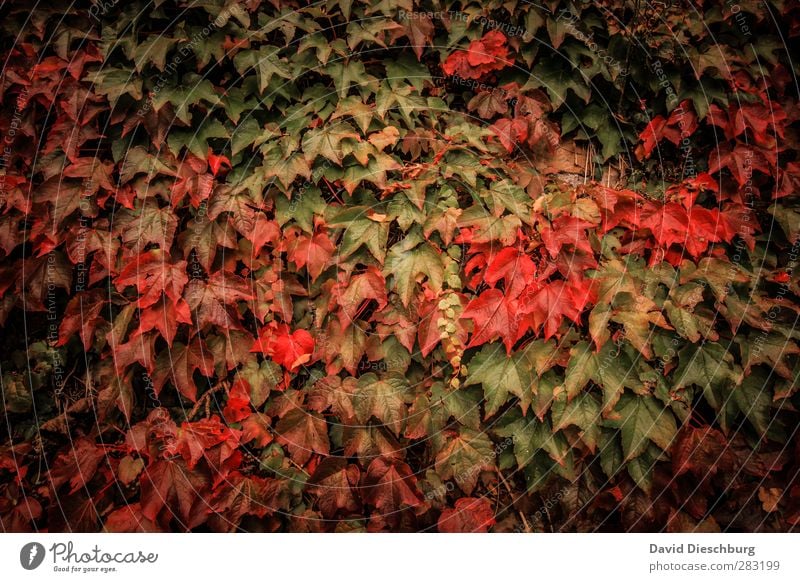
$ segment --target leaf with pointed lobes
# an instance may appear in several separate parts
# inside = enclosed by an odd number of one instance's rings
[[[500,289],[488,289],[479,296],[471,300],[460,316],[464,319],[472,319],[474,328],[473,334],[468,347],[473,347],[490,342],[498,338],[502,339],[508,353],[510,354],[514,344],[519,337],[518,333],[520,320],[519,313],[519,305],[517,300],[506,297]]]
[[[212,173],[215,178],[223,167],[227,167],[229,169],[233,169],[230,160],[226,156],[214,154],[210,148],[207,157],[208,165]]]
[[[234,383],[228,395],[228,399],[223,412],[223,416],[226,422],[231,423],[240,421],[250,416],[252,411],[250,404],[250,399],[251,387],[248,381],[242,378],[238,378]]]
[[[310,493],[317,497],[317,505],[325,518],[330,519],[335,517],[337,513],[351,514],[360,510],[361,506],[356,493],[361,475],[358,465],[348,464],[344,458],[325,458],[321,462],[308,482]]]
[[[252,475],[246,476],[236,470],[227,478],[226,487],[218,487],[215,492],[211,504],[214,512],[209,519],[209,526],[216,532],[228,532],[235,531],[241,520],[246,515],[253,515],[261,518],[279,511],[285,511],[289,509],[290,494],[288,488],[288,482],[280,479],[265,478]]]
[[[262,328],[250,352],[259,352],[270,356],[276,362],[291,372],[295,371],[301,366],[311,361],[315,344],[314,339],[308,331],[301,329],[291,332],[289,326],[284,323],[272,322]]]
[[[509,49],[506,45],[507,38],[500,30],[491,30],[480,39],[472,41],[466,50],[459,50],[449,55],[442,65],[442,69],[447,75],[460,77],[466,79],[478,79],[485,74],[495,70],[503,69],[508,66]]]
[[[115,285],[118,291],[122,291],[126,286],[135,286],[140,294],[137,305],[141,308],[150,307],[160,299],[162,291],[174,302],[178,302],[182,297],[184,287],[188,281],[186,270],[187,262],[182,260],[172,264],[168,254],[160,249],[153,249],[140,254],[123,268],[115,280]]]
[[[485,275],[485,282],[493,286],[502,279],[508,296],[512,298],[517,298],[528,284],[536,272],[536,266],[530,258],[517,247],[506,247],[492,257],[488,264]]]
[[[442,533],[486,533],[495,523],[495,512],[490,501],[484,498],[464,497],[456,501],[454,508],[444,510],[441,514],[438,521],[438,530]]]
[[[206,520],[209,512],[208,506],[203,500],[210,484],[210,479],[203,472],[190,470],[181,458],[174,460],[159,460],[149,464],[143,472],[140,480],[142,513],[148,519],[156,523],[163,509],[168,509],[170,517],[177,518],[183,527],[189,529],[196,527]]]
[[[442,479],[453,479],[462,491],[470,496],[476,487],[481,471],[495,471],[495,450],[492,442],[485,433],[464,427],[461,427],[458,432],[452,431],[444,445],[436,456],[435,461],[436,471]]]
[[[330,443],[328,435],[327,423],[320,415],[308,412],[298,408],[294,408],[281,418],[274,429],[279,443],[288,446],[289,452],[293,460],[302,466],[310,459],[313,453],[317,453],[326,456],[330,454]]]
[[[386,274],[391,276],[390,282],[391,288],[397,292],[404,306],[409,306],[416,292],[416,284],[426,276],[430,288],[437,292],[441,290],[444,277],[444,264],[441,251],[427,241],[417,232],[413,232],[402,241],[392,246],[386,258],[385,269]]]
[[[192,324],[191,312],[187,303],[181,298],[175,303],[164,297],[154,305],[141,311],[139,319],[139,327],[130,333],[132,339],[155,328],[171,348],[180,323]]]
[[[59,329],[59,339],[56,346],[65,346],[77,331],[80,335],[85,351],[89,351],[93,341],[96,328],[106,320],[99,315],[107,302],[105,290],[100,289],[94,289],[78,293],[69,302],[64,313]]]
[[[689,100],[684,100],[671,113],[667,120],[662,116],[656,116],[639,136],[640,142],[635,151],[636,157],[640,160],[649,158],[659,142],[663,139],[670,141],[673,145],[678,146],[684,138],[691,136],[696,130],[698,126],[698,120]]]
[[[593,251],[587,237],[586,229],[594,228],[595,225],[589,222],[573,216],[561,216],[552,221],[552,225],[544,228],[541,233],[541,237],[551,258],[557,257],[561,251],[564,245],[571,245],[577,250],[581,250],[591,255]]]
[[[213,355],[198,335],[188,346],[176,341],[172,349],[161,353],[157,359],[152,377],[154,393],[158,395],[166,381],[171,381],[181,394],[193,402],[197,399],[197,386],[193,378],[193,374],[196,370],[206,377],[212,377],[214,373],[214,366]]]
[[[528,289],[519,301],[520,311],[524,314],[519,324],[519,335],[532,328],[537,333],[543,325],[545,339],[549,339],[556,334],[564,318],[568,318],[579,326],[581,315],[587,305],[595,300],[596,296],[591,280],[583,279],[579,281],[572,281],[554,280],[535,290]]]
[[[382,513],[387,514],[392,513],[407,507],[413,507],[417,508],[424,505],[423,498],[417,487],[417,481],[410,467],[402,461],[378,457],[371,462],[362,483],[362,497],[365,503],[373,506]]]
[[[371,266],[363,273],[353,275],[346,284],[342,281],[333,287],[330,303],[332,307],[338,304],[340,308],[339,313],[339,321],[344,328],[357,317],[365,301],[376,300],[378,310],[384,309],[388,301],[386,289],[386,282],[380,270]]]
[[[227,441],[234,447],[239,444],[240,432],[229,428],[221,422],[218,416],[214,415],[207,419],[203,419],[195,422],[183,422],[176,434],[175,451],[183,457],[189,469],[194,469],[200,459],[206,455],[206,451],[217,445]]]
[[[734,455],[726,438],[720,431],[709,426],[695,428],[686,424],[680,431],[671,451],[673,474],[677,477],[689,471],[698,476],[709,475],[714,475],[720,470],[728,471],[734,469]]]
[[[482,350],[471,358],[469,362],[469,372],[464,383],[464,387],[480,383],[483,387],[485,411],[485,418],[492,416],[507,402],[510,393],[518,397],[524,414],[531,402],[531,394],[534,377],[531,363],[525,356],[524,352],[517,352],[512,355],[503,354],[498,345],[487,344],[483,346]]]
[[[529,124],[527,120],[519,118],[510,119],[506,118],[502,118],[493,123],[489,128],[497,137],[501,145],[510,153],[520,144],[526,142],[528,137]]]
[[[329,264],[335,250],[335,246],[326,233],[322,232],[310,236],[293,231],[288,235],[295,234],[295,238],[290,238],[287,248],[287,258],[299,268],[306,267],[313,283]]]
[[[198,326],[214,325],[224,329],[243,330],[240,320],[235,308],[237,301],[246,301],[254,299],[252,292],[246,281],[237,275],[220,270],[216,272],[206,280],[194,279],[187,285],[185,294],[187,302],[194,313]]]

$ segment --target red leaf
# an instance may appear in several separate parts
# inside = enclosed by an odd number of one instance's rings
[[[252,515],[262,518],[278,511],[290,509],[288,503],[290,499],[287,488],[288,481],[254,476],[245,476],[238,472],[233,472],[229,478],[225,487],[217,490],[211,503],[215,514],[209,519],[209,525],[216,531],[226,532],[235,531],[237,526],[245,515]]]
[[[489,262],[485,276],[486,283],[493,285],[503,278],[507,295],[514,298],[518,297],[536,272],[536,266],[530,258],[517,247],[507,247],[498,252]]]
[[[250,352],[259,352],[269,355],[278,363],[290,371],[296,371],[300,366],[309,362],[314,352],[315,341],[308,331],[301,329],[291,332],[288,324],[272,322],[261,330]]]
[[[135,285],[140,295],[138,302],[139,308],[146,308],[156,303],[161,297],[162,290],[174,302],[181,300],[184,287],[188,281],[186,270],[187,262],[182,260],[175,263],[169,262],[169,255],[161,249],[152,249],[139,255],[131,262],[125,266],[115,280],[115,285],[118,291],[122,291],[126,286]]]
[[[438,530],[443,533],[486,533],[491,526],[495,524],[495,514],[491,504],[486,498],[476,498],[466,497],[457,500],[453,509],[447,509],[442,512],[438,521]]]
[[[141,500],[142,514],[151,521],[156,522],[160,513],[166,507],[170,513],[170,517],[178,518],[183,526],[190,529],[204,522],[209,510],[203,498],[210,481],[202,472],[189,470],[181,459],[174,461],[160,460],[148,465],[142,473],[141,482]]]
[[[244,444],[254,442],[256,447],[264,447],[274,440],[270,431],[270,426],[269,419],[266,415],[256,412],[244,419],[241,424],[242,428],[242,435],[241,442]]]
[[[378,457],[373,460],[368,469],[364,479],[362,497],[364,502],[373,506],[383,513],[393,513],[405,507],[417,507],[423,504],[423,499],[417,488],[416,480],[410,467],[402,461],[393,461]]]
[[[151,307],[140,311],[139,328],[131,332],[131,339],[156,328],[171,348],[179,323],[192,324],[191,312],[188,305],[182,298],[174,303],[164,298]]]
[[[238,314],[235,309],[236,302],[250,300],[254,298],[246,282],[240,276],[222,271],[218,271],[206,280],[194,279],[186,286],[186,301],[194,312],[199,326],[212,325],[218,326],[223,329],[232,329],[239,330],[243,329]]]
[[[207,157],[209,167],[211,170],[212,174],[216,177],[222,166],[223,167],[232,168],[230,161],[226,156],[222,155],[216,155],[209,149]]]
[[[580,317],[583,309],[593,298],[591,287],[591,281],[585,280],[579,283],[570,284],[562,280],[556,280],[548,283],[520,299],[520,308],[525,314],[522,320],[520,334],[529,328],[537,331],[544,325],[544,338],[548,339],[557,333],[565,316],[580,325]]]
[[[356,319],[359,311],[364,302],[372,299],[376,301],[379,310],[386,306],[388,302],[385,279],[381,271],[375,267],[369,267],[364,273],[353,275],[347,283],[339,283],[332,289],[331,306],[340,305],[339,319],[342,326],[346,326]]]
[[[175,451],[183,456],[189,469],[194,469],[197,463],[205,454],[207,450],[228,440],[235,446],[239,441],[239,434],[223,424],[216,415],[210,418],[194,422],[183,422],[177,433]]]
[[[99,288],[79,293],[72,298],[66,307],[59,330],[59,340],[57,346],[65,346],[77,331],[80,335],[85,351],[90,350],[94,337],[94,332],[98,325],[105,321],[100,315],[103,308],[106,304],[105,292]]]
[[[335,246],[326,233],[323,232],[310,237],[306,235],[299,235],[288,244],[287,251],[288,258],[299,268],[307,267],[309,274],[313,282],[320,275],[327,266],[335,250]]]
[[[251,388],[249,383],[245,380],[241,378],[235,381],[231,388],[225,408],[223,410],[223,415],[227,423],[237,422],[249,416],[252,412],[250,404],[250,394]]]
[[[340,512],[347,514],[359,511],[361,506],[354,490],[358,485],[360,477],[360,471],[356,465],[348,464],[346,460],[341,458],[328,458],[322,460],[308,483],[310,492],[317,497],[317,504],[324,517],[330,519]]]
[[[466,51],[461,50],[450,54],[442,65],[442,69],[446,74],[451,76],[455,75],[465,79],[477,79],[489,72],[502,69],[512,64],[508,61],[509,53],[505,35],[497,29],[489,32],[480,39],[471,42]]]
[[[478,297],[470,301],[460,318],[472,319],[474,324],[474,331],[468,347],[472,347],[490,342],[497,338],[502,338],[509,355],[518,337],[519,322],[518,313],[518,304],[516,300],[507,298],[499,289],[490,289],[485,291]]]
[[[196,401],[197,387],[193,379],[194,371],[198,370],[205,376],[210,377],[214,375],[214,362],[213,355],[197,335],[194,340],[187,346],[180,343],[175,343],[172,350],[161,354],[156,364],[152,378],[154,391],[157,396],[163,387],[164,383],[169,380],[174,384],[178,391],[191,401]]]
[[[330,445],[327,428],[327,424],[321,416],[296,408],[287,413],[276,425],[275,432],[280,443],[288,446],[292,459],[300,465],[304,465],[311,457],[312,453],[317,453],[327,456],[330,451]]]
[[[110,513],[106,519],[104,526],[104,531],[115,533],[154,533],[164,531],[153,520],[149,519],[143,514],[141,504],[137,502],[122,506]]]

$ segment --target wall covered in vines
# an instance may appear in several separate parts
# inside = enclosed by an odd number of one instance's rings
[[[800,34],[800,6],[788,0],[545,1],[283,0],[102,0],[70,3],[4,2],[0,8],[0,369],[3,415],[0,431],[0,521],[3,531],[518,531],[791,531],[800,523],[800,327],[800,175],[797,64],[788,48]]]

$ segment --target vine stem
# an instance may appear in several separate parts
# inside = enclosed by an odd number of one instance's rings
[[[498,468],[497,473],[501,480],[501,481],[508,491],[513,501],[513,494],[512,490],[504,476]],[[531,533],[531,529],[529,524],[523,513],[517,509],[517,512],[523,523],[525,529],[525,533]]]
[[[217,392],[225,386],[224,383],[219,383],[219,384],[206,392],[199,398],[187,416],[187,420],[191,420],[198,411],[204,402],[208,402],[211,395]]]

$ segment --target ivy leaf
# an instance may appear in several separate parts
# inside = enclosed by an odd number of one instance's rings
[[[447,509],[442,512],[437,523],[439,532],[446,533],[486,533],[495,523],[495,512],[490,502],[484,498],[477,498],[465,497],[457,500],[453,509]]]
[[[491,471],[495,469],[493,446],[491,440],[483,433],[462,426],[458,432],[450,437],[436,456],[435,463],[437,473],[444,480],[453,479],[461,490],[469,496],[475,488],[481,471]]]
[[[391,277],[390,282],[390,288],[396,290],[404,306],[408,306],[414,296],[417,283],[426,278],[429,286],[435,292],[441,291],[444,275],[444,266],[441,252],[414,232],[392,247],[387,254],[384,272]]]
[[[756,429],[760,435],[764,436],[772,426],[770,411],[773,397],[772,380],[763,370],[758,370],[747,377],[732,389],[732,398],[727,402],[728,406],[739,410]]]
[[[326,124],[319,128],[310,130],[305,133],[303,137],[302,144],[304,155],[307,162],[312,162],[320,155],[337,164],[341,165],[343,155],[340,143],[345,139],[361,140],[359,136],[347,123],[341,123],[339,124]]]
[[[706,400],[717,411],[721,411],[729,387],[740,381],[742,374],[739,367],[733,365],[733,355],[721,344],[713,342],[705,342],[699,345],[688,344],[678,352],[679,364],[674,375],[674,385],[676,390],[693,384],[703,389]]]
[[[299,175],[307,180],[311,180],[311,169],[308,161],[299,153],[288,156],[284,155],[279,148],[270,148],[264,157],[264,162],[261,168],[266,179],[273,178],[277,178],[284,187],[288,189]]]
[[[251,69],[256,69],[259,86],[259,90],[262,94],[269,85],[274,74],[285,79],[290,79],[294,76],[286,63],[277,56],[280,48],[268,45],[263,45],[257,50],[248,50],[242,51],[235,55],[233,59],[234,65],[238,73],[242,75]]]
[[[552,406],[553,431],[558,431],[573,425],[581,429],[581,438],[593,453],[596,449],[600,433],[601,405],[595,396],[586,391],[567,403],[566,394],[562,392],[561,397],[555,399]]]
[[[336,249],[333,243],[325,232],[321,232],[312,236],[306,235],[298,235],[288,243],[287,252],[288,258],[299,268],[307,267],[307,269],[312,281],[316,280],[328,265]]]
[[[255,298],[243,279],[233,274],[217,271],[206,281],[194,279],[186,286],[185,297],[197,321],[199,326],[212,325],[220,326],[224,329],[234,329],[241,330],[242,326],[234,309],[237,301],[247,301]]]
[[[326,456],[330,453],[330,444],[326,422],[322,417],[314,413],[295,408],[289,411],[284,417],[280,419],[275,428],[276,437],[280,443],[287,446],[293,460],[303,467],[314,452]]]
[[[339,97],[343,100],[347,95],[352,85],[360,88],[366,85],[373,84],[377,80],[372,76],[367,74],[363,62],[354,59],[346,62],[339,61],[335,62],[330,62],[323,70],[327,75],[331,77]]]
[[[405,378],[397,376],[387,376],[379,379],[374,373],[366,373],[358,379],[358,387],[353,396],[353,407],[358,421],[363,424],[367,424],[371,417],[375,417],[399,437],[403,430],[407,413],[407,407],[409,386]]]
[[[464,386],[482,384],[485,398],[485,419],[496,413],[507,400],[510,393],[520,398],[523,414],[530,404],[533,380],[530,360],[524,354],[519,352],[508,356],[495,344],[487,344],[469,362],[469,373],[465,382]]]
[[[140,294],[137,304],[142,308],[149,307],[159,301],[163,291],[175,304],[182,299],[183,289],[189,279],[186,273],[186,261],[170,262],[167,254],[160,249],[154,249],[139,255],[122,270],[114,281],[119,292],[129,285],[135,285]]]
[[[299,367],[311,361],[314,351],[315,341],[309,332],[303,329],[291,331],[288,324],[272,322],[261,330],[251,351],[263,353],[271,356],[273,360],[291,372],[297,371]]]
[[[422,495],[418,491],[416,480],[409,466],[401,461],[393,461],[379,457],[374,459],[370,464],[364,477],[362,485],[362,497],[365,503],[373,506],[384,514],[396,512],[406,507],[418,507],[423,505]]]
[[[195,527],[204,521],[207,508],[201,496],[208,487],[209,479],[201,472],[189,470],[181,459],[173,461],[167,460],[159,460],[147,466],[141,477],[141,502],[142,514],[148,519],[156,523],[163,508],[167,507],[172,515],[178,516],[186,528]]]
[[[652,442],[665,451],[669,450],[677,434],[677,427],[674,416],[669,408],[665,408],[653,397],[643,396],[623,395],[615,409],[619,414],[619,419],[606,421],[607,425],[619,428],[621,432],[623,449],[626,461],[634,459],[646,451],[648,447],[648,442]]]
[[[634,365],[633,360],[625,344],[606,343],[598,353],[593,353],[588,343],[579,341],[570,351],[571,356],[567,368],[564,384],[569,400],[577,396],[590,380],[602,388],[603,392],[603,416],[609,416],[617,403],[625,388],[629,388],[637,392],[644,392],[645,388]]]
[[[214,364],[211,353],[198,336],[188,346],[178,342],[174,344],[170,351],[161,352],[155,364],[155,370],[152,377],[154,393],[158,395],[166,381],[171,381],[181,394],[193,402],[197,401],[197,386],[193,379],[193,375],[196,370],[205,376],[210,377],[214,375]]]
[[[518,302],[505,296],[500,289],[488,289],[476,298],[471,300],[462,313],[460,318],[473,320],[474,330],[469,345],[471,347],[490,342],[498,338],[502,338],[508,354],[510,354],[514,344],[518,338],[519,320]]]
[[[360,477],[360,471],[356,465],[348,464],[345,459],[337,458],[325,458],[320,464],[308,482],[309,490],[317,499],[317,505],[324,516],[328,519],[332,519],[337,513],[341,512],[346,515],[359,511],[361,507],[356,492],[358,488]]]
[[[339,260],[345,260],[364,244],[379,263],[384,264],[389,230],[389,224],[380,220],[374,220],[368,217],[364,209],[356,207],[338,215],[333,219],[329,220],[329,225],[335,227],[341,225],[345,228],[339,248],[338,256]]]

